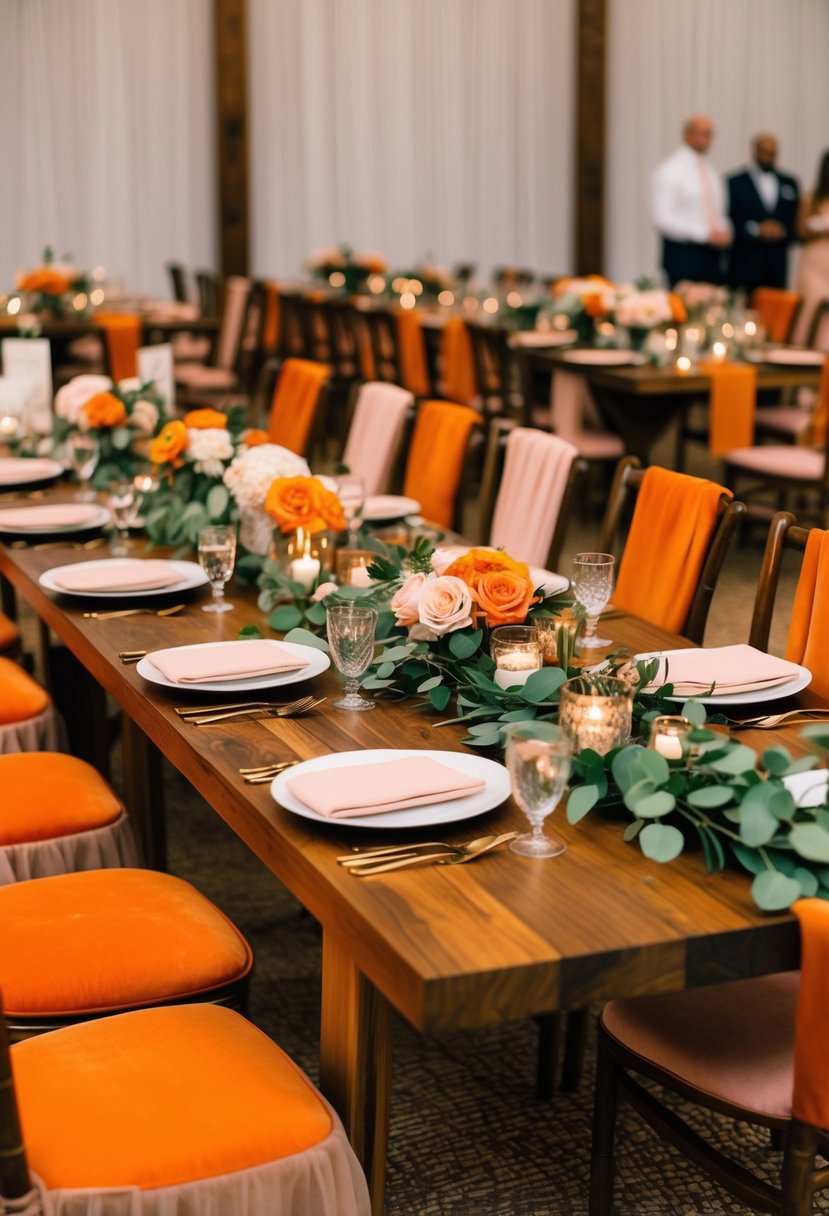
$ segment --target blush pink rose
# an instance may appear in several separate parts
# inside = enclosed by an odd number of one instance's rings
[[[392,597],[390,608],[394,612],[397,624],[403,627],[408,627],[416,623],[419,618],[419,605],[421,593],[426,581],[426,575],[421,572],[409,576],[405,582]]]
[[[329,581],[319,585],[311,597],[312,602],[320,602],[333,592],[337,591],[339,587],[334,583]]]
[[[439,576],[427,581],[420,598],[419,613],[419,622],[438,636],[472,625],[472,597],[469,587],[460,579],[453,576]]]

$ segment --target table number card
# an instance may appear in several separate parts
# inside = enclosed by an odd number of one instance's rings
[[[168,410],[172,410],[175,404],[175,390],[173,349],[171,343],[140,347],[137,353],[138,376],[142,383],[153,381]]]
[[[29,416],[31,427],[39,433],[50,434],[53,426],[52,401],[53,397],[50,341],[46,339],[5,338],[0,343],[4,377],[26,380],[29,387]]]

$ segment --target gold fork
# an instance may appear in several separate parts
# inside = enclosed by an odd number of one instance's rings
[[[496,836],[484,837],[479,840],[470,842],[468,846],[461,846],[450,852],[419,854],[397,857],[393,860],[376,862],[365,861],[362,866],[350,866],[349,871],[353,876],[364,877],[384,873],[429,862],[437,864],[463,864],[497,848],[515,837],[518,833],[514,831]]]
[[[100,611],[86,612],[82,614],[84,619],[107,620],[145,614],[167,617],[178,613],[186,608],[186,604],[179,604],[156,610],[145,608],[136,608],[98,612]]]
[[[217,713],[212,713],[204,716],[187,718],[186,721],[197,726],[204,726],[248,716],[256,719],[277,717],[296,716],[306,713],[320,704],[326,699],[308,696],[280,706],[245,708]]]
[[[276,776],[300,762],[296,759],[292,759],[263,769],[259,772],[247,774],[243,774],[243,779],[246,784],[270,784]]]
[[[753,718],[734,720],[729,719],[729,725],[735,728],[739,727],[757,729],[770,729],[785,721],[800,718],[811,720],[829,716],[829,708],[813,708],[792,710],[780,714],[764,715]]]

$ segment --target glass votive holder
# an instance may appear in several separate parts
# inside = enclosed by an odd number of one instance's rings
[[[631,686],[621,678],[604,676],[597,678],[579,676],[568,681],[561,687],[559,703],[559,726],[571,740],[575,753],[590,749],[601,755],[628,741],[631,729],[633,696]]]
[[[366,571],[378,555],[370,550],[345,548],[337,550],[336,559],[336,575],[339,585],[347,585],[368,586],[371,582]]]
[[[648,747],[664,757],[667,761],[681,761],[689,755],[691,750],[690,736],[695,728],[692,720],[680,715],[657,716],[651,721]]]
[[[535,625],[542,653],[543,666],[558,666],[566,671],[570,665],[575,649],[577,634],[581,623],[565,609],[560,617],[535,617]]]
[[[492,631],[490,642],[490,654],[496,665],[493,679],[503,689],[523,685],[531,674],[541,668],[543,663],[542,649],[537,629],[533,626],[516,625],[498,627]]]

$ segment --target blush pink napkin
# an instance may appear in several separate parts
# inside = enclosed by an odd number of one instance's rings
[[[206,647],[188,647],[170,648],[150,653],[147,658],[165,677],[175,683],[182,684],[250,678],[266,675],[298,670],[308,665],[308,660],[291,652],[271,640],[251,639],[217,644]]]
[[[53,576],[55,583],[63,589],[74,591],[120,591],[160,589],[177,585],[183,581],[182,574],[163,561],[136,560],[127,562],[110,562],[82,563]]]
[[[53,527],[62,527],[81,526],[99,521],[100,515],[100,507],[80,504],[56,504],[4,509],[0,510],[0,527],[42,529]]]
[[[6,458],[0,460],[0,484],[14,484],[22,481],[56,476],[55,462],[28,458]]]
[[[689,696],[702,695],[714,684],[714,695],[732,695],[770,689],[791,681],[796,673],[795,664],[765,653],[745,644],[715,648],[684,650],[662,660],[657,678],[644,691],[658,687],[667,682],[673,683],[676,693]]]
[[[334,818],[345,818],[388,812],[465,797],[481,791],[485,786],[485,780],[468,776],[425,755],[386,762],[336,767],[295,776],[287,782],[287,787],[293,795],[318,814]]]

